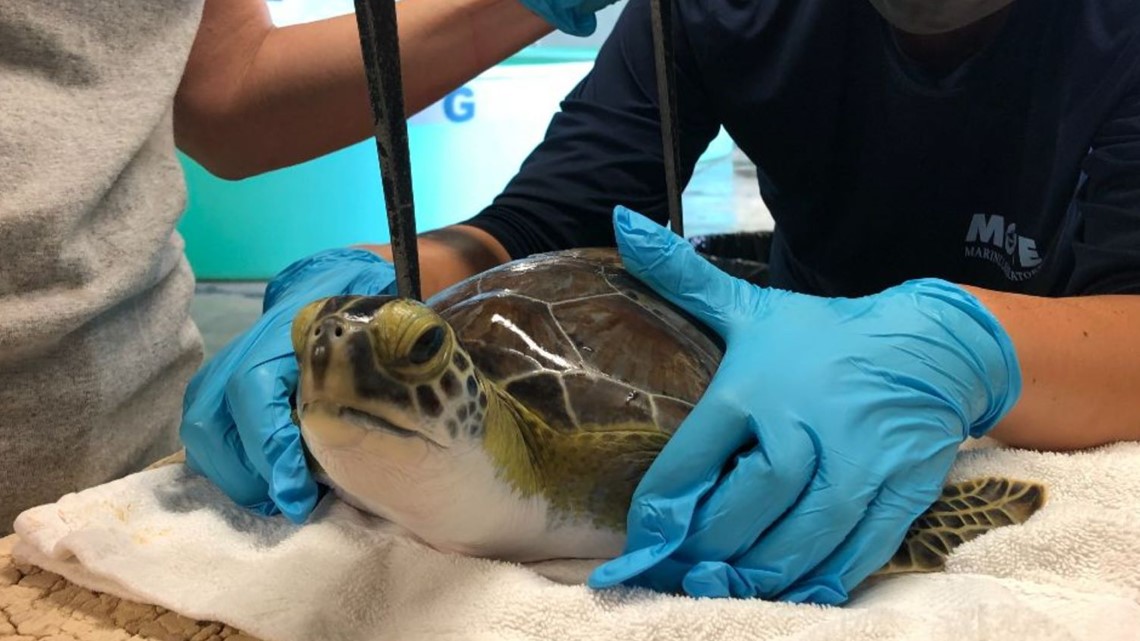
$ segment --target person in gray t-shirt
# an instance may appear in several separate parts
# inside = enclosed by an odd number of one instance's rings
[[[7,534],[20,511],[138,470],[178,448],[184,388],[202,360],[201,339],[188,313],[194,281],[175,227],[186,201],[186,188],[174,150],[177,146],[219,177],[236,179],[299,163],[370,137],[372,124],[355,20],[352,15],[282,28],[272,26],[265,0],[188,0],[158,3],[141,0],[4,0],[0,5],[0,387],[0,534]],[[408,113],[427,107],[460,84],[557,27],[582,34],[592,30],[593,12],[610,2],[594,0],[406,0],[398,5]]]

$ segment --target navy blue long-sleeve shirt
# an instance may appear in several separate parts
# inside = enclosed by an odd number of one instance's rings
[[[1140,292],[1140,11],[1133,0],[1037,0],[1016,2],[997,39],[945,78],[927,75],[900,51],[891,30],[868,2],[853,0],[676,0],[676,49],[683,180],[689,180],[695,162],[722,125],[757,167],[761,193],[777,224],[770,267],[773,286],[814,294],[854,296],[878,291],[913,277],[934,277],[993,289],[1052,296]],[[666,223],[667,213],[648,0],[631,0],[586,78],[566,98],[544,138],[500,196],[468,222],[490,233],[515,257],[567,247],[613,245],[612,208],[619,203]]]

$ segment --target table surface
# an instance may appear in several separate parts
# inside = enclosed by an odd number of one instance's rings
[[[258,641],[233,628],[216,622],[192,620],[160,607],[136,603],[105,594],[84,589],[55,574],[14,561],[11,553],[18,535],[11,535],[0,540],[0,638],[9,641],[170,641]]]
[[[7,641],[191,641],[259,641],[231,627],[217,622],[193,620],[161,607],[127,601],[108,594],[87,590],[55,574],[36,567],[17,562],[11,555],[19,536],[14,534],[0,539],[0,639]],[[150,466],[155,467],[184,460],[183,453],[179,452]]]

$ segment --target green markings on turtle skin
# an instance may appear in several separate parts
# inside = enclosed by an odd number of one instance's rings
[[[499,477],[508,483],[524,497],[531,497],[542,492],[542,483],[537,466],[537,447],[531,426],[536,424],[541,429],[548,429],[532,414],[496,385],[485,381],[490,398],[484,421],[483,445],[496,468]]]
[[[574,519],[605,529],[623,532],[633,493],[641,478],[670,437],[650,423],[631,422],[601,426],[583,425],[581,430],[569,433],[554,429],[496,385],[485,381],[490,397],[485,422],[484,447],[499,471],[500,477],[526,498],[540,495],[548,501],[553,512],[551,520]]]
[[[568,433],[553,428],[492,382],[484,382],[491,394],[485,422],[484,446],[499,471],[499,475],[524,497],[542,496],[550,503],[552,520],[571,519],[616,531],[624,531],[632,496],[640,480],[670,438],[653,425],[634,421],[602,426],[582,425],[579,431]],[[999,478],[980,478],[946,485],[940,498],[914,522],[892,560],[872,576],[918,572],[933,572],[943,569],[947,557],[958,546],[992,530],[1009,525],[1023,524],[1046,503],[1046,490],[1042,484]]]
[[[542,471],[546,481],[546,496],[562,515],[589,522],[597,527],[617,531],[624,531],[633,494],[640,480],[670,437],[647,423],[629,422],[622,424],[606,424],[602,430],[593,431],[597,426],[586,424],[583,431],[567,435],[556,434],[542,454]]]

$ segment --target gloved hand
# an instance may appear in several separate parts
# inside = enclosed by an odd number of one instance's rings
[[[568,34],[581,37],[585,37],[593,34],[597,27],[596,13],[612,4],[618,0],[520,0],[523,5],[558,29]]]
[[[887,562],[900,545],[909,525],[937,499],[961,442],[987,433],[1017,402],[1022,384],[1012,341],[994,317],[967,291],[939,279],[913,280],[871,296],[850,299],[818,297],[759,287],[728,276],[697,255],[688,242],[645,218],[620,207],[615,212],[616,238],[626,269],[725,338],[726,352],[709,388],[639,483],[628,517],[628,539],[624,554],[595,569],[588,583],[597,589],[622,583],[705,597],[749,597],[824,604],[843,604],[852,588]]]
[[[185,392],[180,436],[185,446],[188,467],[208,477],[238,504],[268,516],[280,512],[294,522],[304,522],[319,499],[317,487],[306,466],[299,429],[291,420],[290,398],[297,386],[299,373],[291,342],[291,323],[301,307],[318,298],[335,295],[395,293],[395,267],[367,250],[333,249],[302,259],[285,268],[266,287],[262,316],[251,328],[228,344],[194,376]]]

